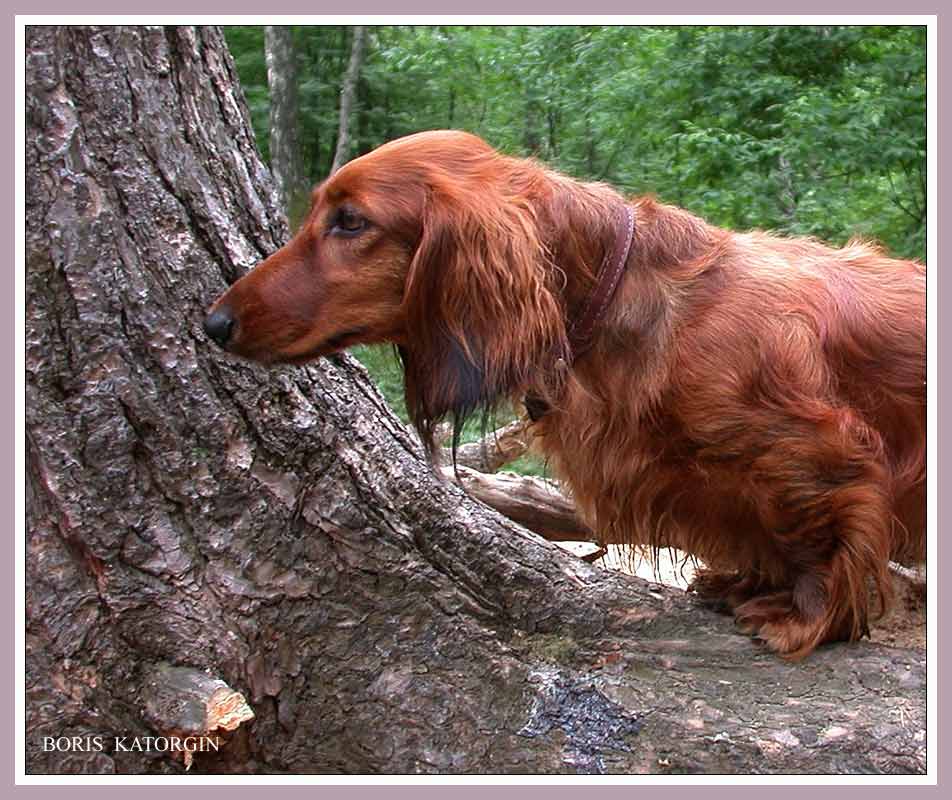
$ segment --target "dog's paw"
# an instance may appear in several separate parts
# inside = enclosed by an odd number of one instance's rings
[[[713,570],[706,568],[698,571],[687,590],[696,593],[703,603],[725,613],[733,613],[738,606],[746,603],[757,594],[765,590],[762,581],[752,576],[729,572]]]
[[[807,615],[797,606],[793,591],[782,591],[756,597],[735,608],[735,622],[739,630],[764,642],[769,649],[790,660],[798,660],[806,656],[822,643],[850,638],[848,628],[842,625],[830,625],[830,614],[822,613]]]

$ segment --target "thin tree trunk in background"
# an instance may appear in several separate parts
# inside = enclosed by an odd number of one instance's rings
[[[370,145],[365,147],[366,135],[368,128],[368,111],[374,104],[374,99],[371,93],[371,89],[366,81],[358,81],[355,104],[356,104],[356,113],[351,113],[351,119],[357,121],[352,125],[353,131],[351,148],[356,157],[369,151],[374,146]]]
[[[523,148],[526,155],[538,157],[542,146],[542,138],[540,130],[542,108],[535,96],[532,88],[526,86],[525,107],[524,111],[525,119],[523,133]]]
[[[294,196],[301,190],[303,183],[300,167],[300,151],[298,146],[297,85],[297,69],[291,28],[287,26],[265,26],[265,51],[270,99],[270,142],[271,170],[286,212]]]
[[[793,167],[785,154],[781,153],[778,157],[777,177],[779,186],[778,204],[787,229],[792,231],[795,224],[799,199],[793,176]]]
[[[350,58],[347,70],[342,83],[339,120],[338,140],[331,171],[333,175],[348,159],[350,151],[350,125],[353,105],[356,95],[364,53],[366,30],[364,26],[354,26]]]
[[[267,170],[258,156],[225,41],[216,28],[41,26],[26,30],[26,606],[25,660],[27,773],[184,774],[185,760],[170,753],[121,749],[114,738],[214,733],[223,739],[220,751],[195,753],[192,773],[919,773],[925,769],[925,668],[923,654],[869,643],[822,648],[802,665],[782,662],[683,593],[591,567],[469,498],[425,463],[419,443],[393,415],[361,367],[345,355],[302,368],[265,368],[237,361],[209,345],[200,330],[206,307],[230,283],[289,236]],[[45,737],[103,737],[101,750],[49,751]]]

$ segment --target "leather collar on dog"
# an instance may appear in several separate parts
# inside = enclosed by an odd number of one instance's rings
[[[570,353],[568,359],[560,358],[556,361],[556,369],[567,370],[577,357],[588,350],[594,341],[594,331],[604,316],[620,282],[632,246],[635,222],[633,209],[627,203],[623,207],[623,218],[617,226],[615,239],[612,250],[608,252],[598,274],[595,286],[587,299],[581,314],[568,330]],[[524,403],[531,421],[536,421],[550,409],[548,405],[542,398],[527,394]]]

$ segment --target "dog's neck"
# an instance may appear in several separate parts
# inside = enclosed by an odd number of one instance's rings
[[[579,314],[568,327],[568,335],[571,357],[574,359],[586,351],[591,345],[596,328],[601,322],[615,294],[626,268],[631,250],[635,228],[635,217],[633,208],[627,202],[621,206],[615,222],[615,235],[612,247],[608,252],[597,274],[596,281]]]
[[[635,214],[631,205],[619,198],[608,211],[611,221],[611,246],[606,248],[603,244],[604,254],[600,267],[591,275],[586,275],[586,282],[591,284],[583,300],[574,315],[566,321],[568,349],[565,354],[553,353],[551,369],[563,373],[570,368],[575,359],[591,348],[597,330],[609,308],[627,267],[635,230]],[[548,404],[541,396],[530,392],[525,396],[524,403],[531,419],[536,420],[549,410]]]
[[[582,192],[572,192],[560,202],[549,200],[549,207],[559,208],[558,219],[548,218],[555,227],[550,243],[554,267],[561,277],[565,325],[572,355],[568,361],[555,355],[539,363],[540,381],[523,398],[532,419],[538,419],[550,409],[542,395],[548,393],[550,401],[556,402],[560,385],[574,362],[611,330],[617,337],[620,324],[629,347],[638,341],[653,342],[671,330],[673,309],[663,302],[665,287],[673,291],[680,283],[693,281],[701,264],[714,262],[704,257],[727,238],[727,232],[712,226],[688,212],[644,196],[626,201],[621,195],[600,184],[581,184]],[[622,260],[617,284],[608,291],[599,289],[605,267],[618,267],[619,229],[624,230],[626,206],[633,214],[637,224]],[[573,340],[572,331],[594,297],[599,298],[601,310],[594,324],[587,328],[583,347]],[[576,237],[576,231],[587,231],[588,237]],[[619,303],[625,306],[624,314],[619,318]]]

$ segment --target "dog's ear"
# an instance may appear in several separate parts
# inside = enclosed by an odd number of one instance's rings
[[[567,349],[563,311],[557,294],[549,284],[555,271],[548,266],[545,246],[540,238],[531,204],[517,197],[507,197],[484,186],[477,197],[432,191],[424,204],[421,238],[409,270],[404,300],[409,344],[403,351],[408,411],[429,447],[435,423],[450,414],[458,426],[477,409],[491,409],[499,399],[523,392],[541,369],[548,369]]]

